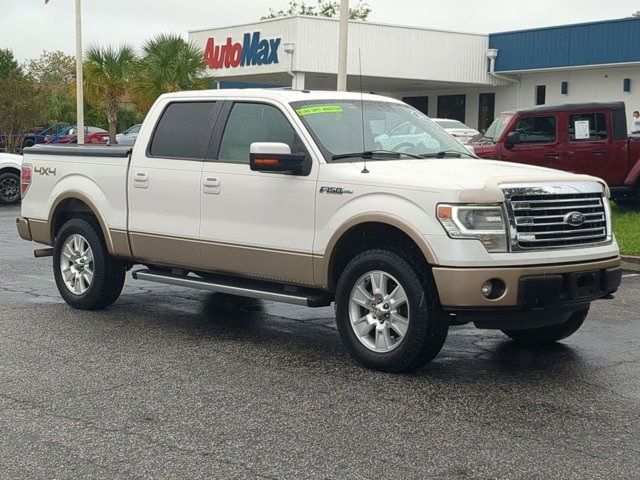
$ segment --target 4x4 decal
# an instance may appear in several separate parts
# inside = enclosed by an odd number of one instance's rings
[[[33,172],[43,176],[56,176],[56,168],[46,167],[35,167]]]

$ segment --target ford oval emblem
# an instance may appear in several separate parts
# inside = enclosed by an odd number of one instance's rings
[[[582,225],[585,223],[586,219],[584,214],[580,212],[574,211],[576,212],[571,212],[567,214],[564,218],[564,223],[573,226],[577,227]]]

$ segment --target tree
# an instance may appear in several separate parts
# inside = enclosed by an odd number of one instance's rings
[[[42,114],[42,104],[45,99],[45,94],[36,82],[29,77],[22,74],[19,69],[7,73],[6,77],[0,77],[0,131],[4,139],[4,146],[7,151],[12,151],[22,145],[23,134],[36,125],[43,121]]]
[[[261,20],[272,19],[287,16],[300,15],[321,16],[331,18],[339,18],[340,12],[340,2],[333,0],[318,0],[316,5],[309,5],[303,0],[299,1],[295,0],[291,0],[288,9],[284,10],[278,10],[270,9],[268,14],[262,17]],[[364,0],[359,0],[358,4],[354,7],[349,9],[349,20],[359,20],[366,21],[372,11],[368,3]]]
[[[636,11],[636,12],[632,14],[632,17],[640,18],[640,11]]]
[[[88,102],[102,108],[106,111],[109,129],[110,142],[115,143],[119,105],[125,100],[130,91],[131,82],[137,65],[137,59],[134,49],[126,44],[118,48],[92,46],[86,52],[84,66],[84,90]]]
[[[73,85],[75,81],[75,60],[73,56],[67,55],[60,51],[49,52],[45,50],[39,58],[28,61],[23,67],[25,73],[38,83],[47,94],[47,98],[44,108],[46,120],[50,123],[75,123],[76,113],[75,101],[73,97]]]
[[[12,51],[8,49],[0,49],[0,78],[6,79],[13,72],[20,72],[20,68],[18,63],[15,59]]]
[[[134,101],[143,112],[147,111],[159,96],[165,93],[188,90],[208,89],[211,80],[205,75],[206,69],[204,58],[204,52],[196,46],[187,42],[179,35],[171,34],[160,34],[144,43],[142,57],[137,67],[132,89]]]

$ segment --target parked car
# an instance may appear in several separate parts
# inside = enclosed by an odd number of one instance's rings
[[[5,153],[0,153],[0,204],[15,204],[20,202],[20,190],[22,162],[22,156]]]
[[[22,149],[41,143],[45,143],[45,138],[49,135],[56,135],[66,128],[70,128],[68,124],[58,123],[59,124],[54,124],[48,127],[36,127],[25,133],[13,134],[12,138],[14,141],[15,149],[19,154]],[[7,134],[0,134],[0,151],[4,151],[6,146]]]
[[[25,150],[22,215],[17,226],[21,238],[54,247],[37,251],[38,256],[53,255],[55,282],[63,299],[75,309],[102,309],[116,301],[122,290],[127,270],[135,265],[134,279],[315,307],[336,304],[336,322],[345,347],[363,366],[394,373],[413,369],[433,359],[444,345],[449,327],[472,322],[480,328],[499,329],[516,341],[537,345],[558,341],[576,332],[585,321],[592,301],[610,297],[621,282],[619,251],[611,229],[608,187],[598,178],[536,167],[479,159],[420,112],[396,99],[351,93],[272,90],[199,90],[162,95],[150,111],[134,146],[38,146]],[[399,123],[410,123],[410,153],[374,150],[375,138]]]
[[[601,177],[610,185],[613,196],[619,201],[640,201],[640,136],[628,136],[625,106],[623,102],[543,106],[501,113],[487,130],[483,137],[473,145],[477,155],[481,157],[540,166]]]
[[[77,143],[77,137],[78,131],[76,126],[72,126],[55,135],[46,135],[44,143],[51,144],[73,144]],[[85,126],[85,143],[90,144],[104,144],[109,142],[109,133],[102,128],[90,126]]]
[[[471,128],[458,120],[433,118],[433,121],[439,125],[460,142],[465,145],[469,143],[470,140],[480,133],[476,130]]]
[[[133,126],[121,134],[116,135],[116,142],[120,145],[133,145],[135,142],[139,133],[142,124],[138,124]]]
[[[417,127],[411,122],[402,122],[387,132],[377,135],[375,138],[374,150],[385,150],[402,152],[407,153],[425,151],[435,147],[437,148],[438,142],[434,140],[431,136]]]

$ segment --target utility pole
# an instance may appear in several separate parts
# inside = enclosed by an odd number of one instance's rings
[[[76,39],[76,77],[77,109],[77,144],[85,144],[84,108],[83,89],[83,62],[82,33],[82,25],[81,0],[75,0]]]
[[[338,68],[337,91],[347,91],[347,65],[348,43],[348,30],[349,8],[349,0],[341,0],[340,9],[339,40],[338,64]]]

